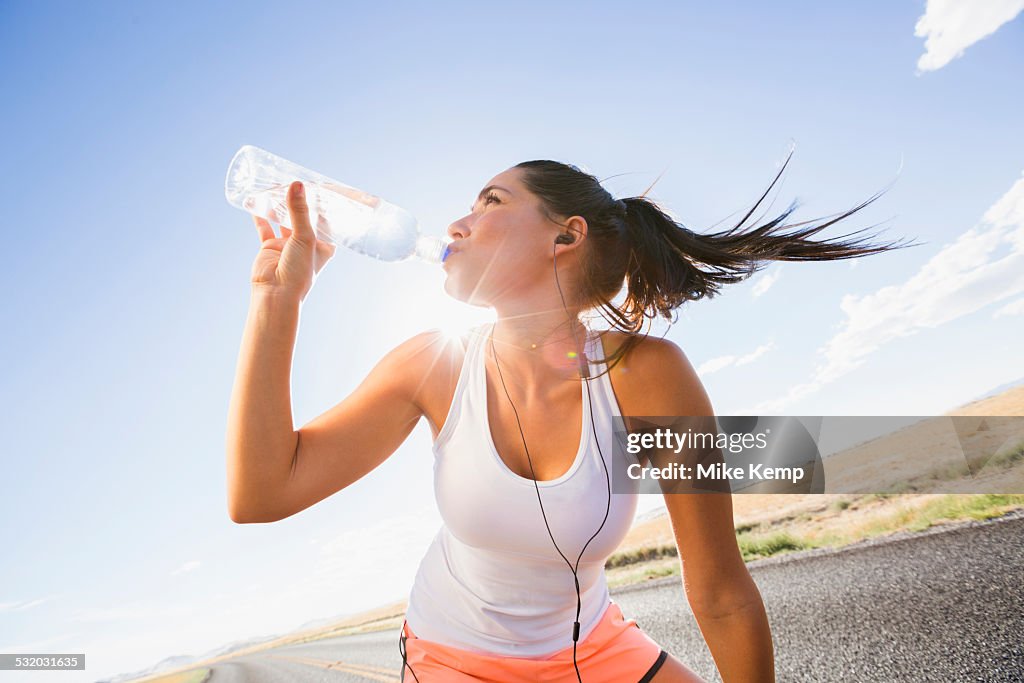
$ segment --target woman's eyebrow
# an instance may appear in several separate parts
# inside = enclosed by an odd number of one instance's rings
[[[491,185],[481,190],[477,197],[477,201],[481,200],[489,191],[494,190],[500,190],[507,193],[511,195],[512,193],[508,190],[500,186],[495,185]]]

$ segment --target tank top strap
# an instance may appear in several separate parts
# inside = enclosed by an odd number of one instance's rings
[[[462,363],[459,375],[445,422],[433,444],[435,456],[451,438],[453,432],[461,421],[466,417],[465,413],[472,410],[473,403],[480,398],[473,395],[473,389],[476,385],[476,379],[481,368],[480,355],[491,324],[483,324],[472,328],[468,332]]]
[[[603,362],[595,362],[594,358],[604,361],[605,351],[600,332],[591,330],[588,334],[587,344],[585,348],[591,375],[590,386],[598,391],[594,396],[595,402],[600,398],[601,404],[599,411],[609,417],[613,415],[619,416],[621,412],[610,380],[610,373],[606,372],[607,364]]]
[[[472,327],[468,332],[469,339],[466,349],[466,360],[469,360],[471,356],[478,355],[483,347],[494,323],[485,323]]]

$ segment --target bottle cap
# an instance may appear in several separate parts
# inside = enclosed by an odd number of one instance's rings
[[[419,259],[429,263],[438,264],[442,263],[448,255],[448,244],[444,239],[433,236],[422,236],[417,240],[414,255]]]

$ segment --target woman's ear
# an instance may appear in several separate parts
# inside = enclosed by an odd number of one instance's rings
[[[580,216],[573,216],[565,224],[564,232],[572,234],[575,239],[574,242],[581,243],[586,239],[588,227],[586,220]]]

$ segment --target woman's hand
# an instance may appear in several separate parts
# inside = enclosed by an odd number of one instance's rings
[[[302,183],[297,180],[289,186],[287,200],[292,229],[281,226],[282,237],[276,237],[270,224],[265,218],[253,217],[261,242],[261,248],[253,264],[251,276],[252,288],[272,293],[297,297],[298,301],[302,301],[310,289],[317,274],[335,253],[336,247],[317,238],[310,222],[309,212]]]

